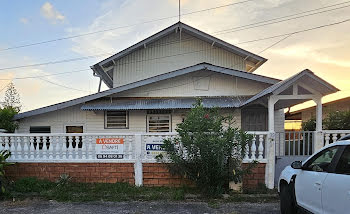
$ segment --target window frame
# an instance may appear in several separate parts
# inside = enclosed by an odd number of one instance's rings
[[[129,129],[129,111],[127,110],[105,110],[104,113],[104,129]],[[107,113],[108,111],[112,112],[113,111],[117,111],[121,112],[122,111],[126,112],[126,126],[124,127],[107,127]]]
[[[328,171],[323,171],[320,173],[335,173],[335,170],[338,163],[340,157],[343,152],[344,148],[343,146],[339,145],[334,145],[336,146],[331,146],[326,148],[322,150],[316,154],[309,160],[304,164],[303,165],[302,170],[306,171],[310,171],[317,172],[312,170],[311,170],[308,168],[307,167],[325,152],[330,149],[337,147],[339,147],[338,148],[328,167]]]
[[[342,147],[342,149],[341,154],[339,156],[336,163],[334,168],[334,172],[335,174],[344,175],[350,175],[350,173],[345,174],[347,173],[345,173],[337,172],[337,168],[340,160],[343,155],[344,154],[346,149],[348,148],[346,147],[350,148],[350,145],[345,145],[340,147]]]
[[[154,116],[169,116],[169,132],[172,132],[172,114],[147,114],[146,117],[146,132],[149,133],[168,133],[166,132],[150,132],[149,129],[149,117]]]

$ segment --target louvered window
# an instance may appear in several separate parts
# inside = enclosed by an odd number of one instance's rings
[[[105,128],[112,129],[123,129],[128,128],[128,112],[126,111],[105,111]]]
[[[171,132],[171,115],[165,114],[149,114],[151,115],[147,115],[147,128],[148,132]]]

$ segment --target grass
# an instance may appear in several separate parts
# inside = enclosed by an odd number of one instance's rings
[[[278,199],[277,194],[250,194],[230,193],[228,198],[222,199],[215,199],[205,198],[199,194],[198,190],[194,188],[185,186],[176,188],[174,187],[138,187],[125,183],[75,183],[69,182],[62,184],[30,177],[20,179],[13,183],[8,188],[9,192],[5,195],[5,199],[10,200],[14,199],[18,200],[31,199],[35,199],[54,200],[64,202],[68,201],[73,202],[102,201],[152,201],[156,200],[175,201],[182,201],[187,200],[185,197],[190,195],[195,196],[195,200],[208,202],[208,205],[212,207],[217,207],[219,203],[226,202],[266,202],[277,201]],[[262,193],[263,191],[258,192]]]
[[[64,185],[58,185],[57,183],[44,180],[40,180],[36,178],[29,177],[27,178],[23,178],[18,180],[9,186],[9,193],[6,197],[7,199],[18,198],[16,199],[35,198],[40,198],[49,200],[78,202],[89,201],[119,201],[142,200],[146,201],[153,200],[184,200],[186,193],[197,193],[193,188],[183,187],[176,188],[172,187],[137,187],[124,183],[68,183]]]

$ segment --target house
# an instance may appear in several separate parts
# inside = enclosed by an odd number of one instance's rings
[[[222,114],[233,114],[237,126],[257,136],[249,146],[249,150],[245,156],[245,161],[260,160],[259,180],[246,182],[253,185],[263,181],[271,189],[274,184],[275,156],[274,133],[284,132],[284,108],[310,100],[317,102],[318,116],[322,114],[321,97],[339,90],[307,69],[283,81],[254,73],[267,59],[221,40],[183,23],[179,22],[92,66],[93,74],[106,84],[110,89],[90,95],[30,111],[21,113],[14,117],[20,123],[15,135],[0,135],[0,140],[13,154],[12,160],[27,164],[37,163],[31,167],[43,167],[51,168],[50,162],[75,163],[76,169],[69,164],[68,171],[62,171],[76,174],[83,182],[106,182],[118,176],[107,173],[121,173],[103,169],[98,178],[94,180],[85,165],[76,164],[83,162],[92,163],[87,168],[100,167],[97,163],[128,164],[123,169],[134,173],[128,175],[128,181],[137,185],[155,185],[170,184],[174,181],[160,179],[154,182],[153,168],[156,164],[151,152],[146,150],[146,145],[162,143],[162,138],[175,134],[176,125],[181,122],[197,98],[201,98],[206,108],[218,107]],[[124,145],[121,156],[113,156],[118,160],[97,160],[100,156],[95,157],[98,139],[115,138]],[[23,175],[20,167],[10,173],[15,176]],[[57,176],[57,171],[50,172],[43,170],[48,173],[39,176]],[[317,130],[321,131],[322,121],[317,120]],[[40,146],[36,146],[38,139],[40,139]],[[16,142],[14,147],[10,142]],[[38,174],[28,174],[34,176]]]
[[[350,109],[350,97],[346,97],[340,99],[328,102],[322,104],[323,112],[322,119],[326,118],[329,113],[339,111],[349,111]],[[287,121],[288,120],[293,120],[300,123],[307,121],[312,118],[316,118],[316,109],[315,105],[310,107],[291,112],[286,113],[285,117]]]

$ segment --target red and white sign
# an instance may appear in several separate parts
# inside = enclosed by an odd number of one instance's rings
[[[96,155],[97,159],[123,159],[123,155],[124,153],[123,149],[124,145],[124,139],[122,138],[97,138],[96,141]]]

